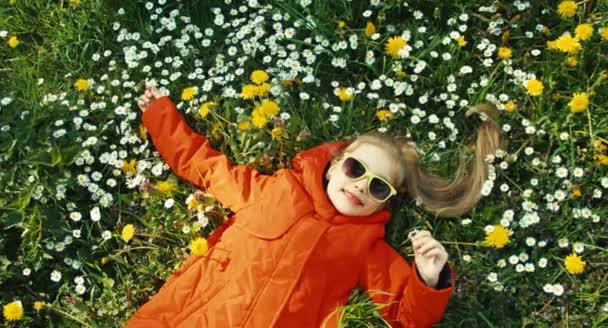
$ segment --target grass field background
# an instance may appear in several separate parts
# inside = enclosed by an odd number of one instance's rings
[[[441,327],[608,327],[608,122],[607,99],[608,1],[380,1],[292,1],[80,1],[4,0],[0,2],[0,299],[3,309],[2,327],[118,327],[152,296],[191,252],[229,213],[212,199],[176,178],[159,157],[141,125],[136,100],[147,82],[155,83],[174,100],[193,128],[212,137],[214,145],[238,163],[249,163],[267,174],[286,165],[300,149],[374,130],[401,135],[410,134],[419,149],[425,167],[450,177],[461,162],[470,160],[473,149],[470,143],[481,118],[464,116],[469,106],[486,102],[496,105],[504,140],[491,162],[491,173],[478,206],[462,218],[435,219],[406,197],[396,199],[386,238],[411,262],[406,234],[412,227],[427,227],[446,246],[456,273],[456,286]],[[343,319],[344,327],[382,327],[383,323],[363,293],[354,291]],[[250,79],[256,69],[269,75],[265,85]],[[263,100],[275,102],[279,108],[264,106]]]

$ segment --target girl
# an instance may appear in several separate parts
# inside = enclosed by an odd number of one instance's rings
[[[468,112],[479,111],[485,119],[478,131],[475,166],[470,174],[461,174],[452,182],[428,173],[418,166],[418,158],[414,147],[404,139],[395,139],[379,134],[359,136],[352,142],[328,143],[302,152],[293,159],[293,169],[281,169],[271,176],[261,175],[253,168],[243,165],[233,166],[223,154],[211,148],[207,137],[192,132],[168,97],[161,97],[155,88],[149,87],[137,103],[144,112],[142,119],[157,149],[176,175],[212,193],[220,203],[236,213],[209,237],[210,249],[204,257],[193,256],[169,278],[157,294],[141,307],[127,323],[127,327],[334,327],[339,324],[341,306],[345,304],[353,288],[359,286],[368,292],[388,324],[397,327],[428,327],[440,320],[446,308],[454,280],[444,247],[426,230],[410,236],[415,253],[415,261],[411,266],[384,241],[384,227],[390,217],[386,204],[398,191],[407,192],[428,210],[440,216],[456,216],[466,212],[479,200],[481,187],[489,170],[483,159],[497,149],[499,136],[493,110],[481,105]]]

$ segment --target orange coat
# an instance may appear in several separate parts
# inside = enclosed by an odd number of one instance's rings
[[[192,256],[127,323],[127,328],[176,327],[321,327],[336,327],[340,312],[337,308],[345,304],[354,287],[359,286],[368,291],[375,303],[386,304],[379,312],[394,326],[427,327],[441,319],[453,288],[435,290],[425,285],[410,265],[384,241],[384,227],[391,214],[384,210],[366,217],[348,217],[338,213],[327,196],[323,184],[323,173],[334,151],[347,143],[328,143],[300,153],[293,159],[293,169],[283,169],[270,176],[260,174],[253,168],[243,165],[232,166],[225,155],[213,149],[205,136],[193,133],[167,96],[153,102],[143,116],[143,122],[162,157],[178,176],[212,193],[220,203],[235,212],[228,226],[223,226],[221,236],[204,257]]]

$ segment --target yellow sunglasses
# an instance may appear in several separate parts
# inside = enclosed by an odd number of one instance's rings
[[[397,194],[397,190],[385,179],[371,172],[364,163],[356,158],[350,153],[346,152],[343,159],[342,168],[345,175],[352,180],[359,180],[367,177],[368,184],[367,187],[370,194],[377,202],[384,202],[393,196]]]

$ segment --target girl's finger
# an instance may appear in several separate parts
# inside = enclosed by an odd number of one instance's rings
[[[421,230],[423,231],[419,231],[412,236],[411,237],[410,239],[413,241],[420,238],[425,237],[431,236],[431,233],[427,230]]]
[[[422,236],[424,237],[416,238],[418,239],[412,241],[412,244],[415,249],[418,248],[427,243],[431,240],[433,240],[434,239],[430,236]]]
[[[161,93],[159,91],[155,86],[151,86],[150,89],[152,95],[154,99],[162,97]]]
[[[433,248],[426,253],[424,254],[421,255],[428,258],[436,257],[438,258],[442,258],[442,256],[443,250],[442,250],[438,248]]]
[[[431,240],[420,247],[417,251],[418,253],[423,255],[430,250],[435,248],[439,247],[438,243],[434,240]]]

